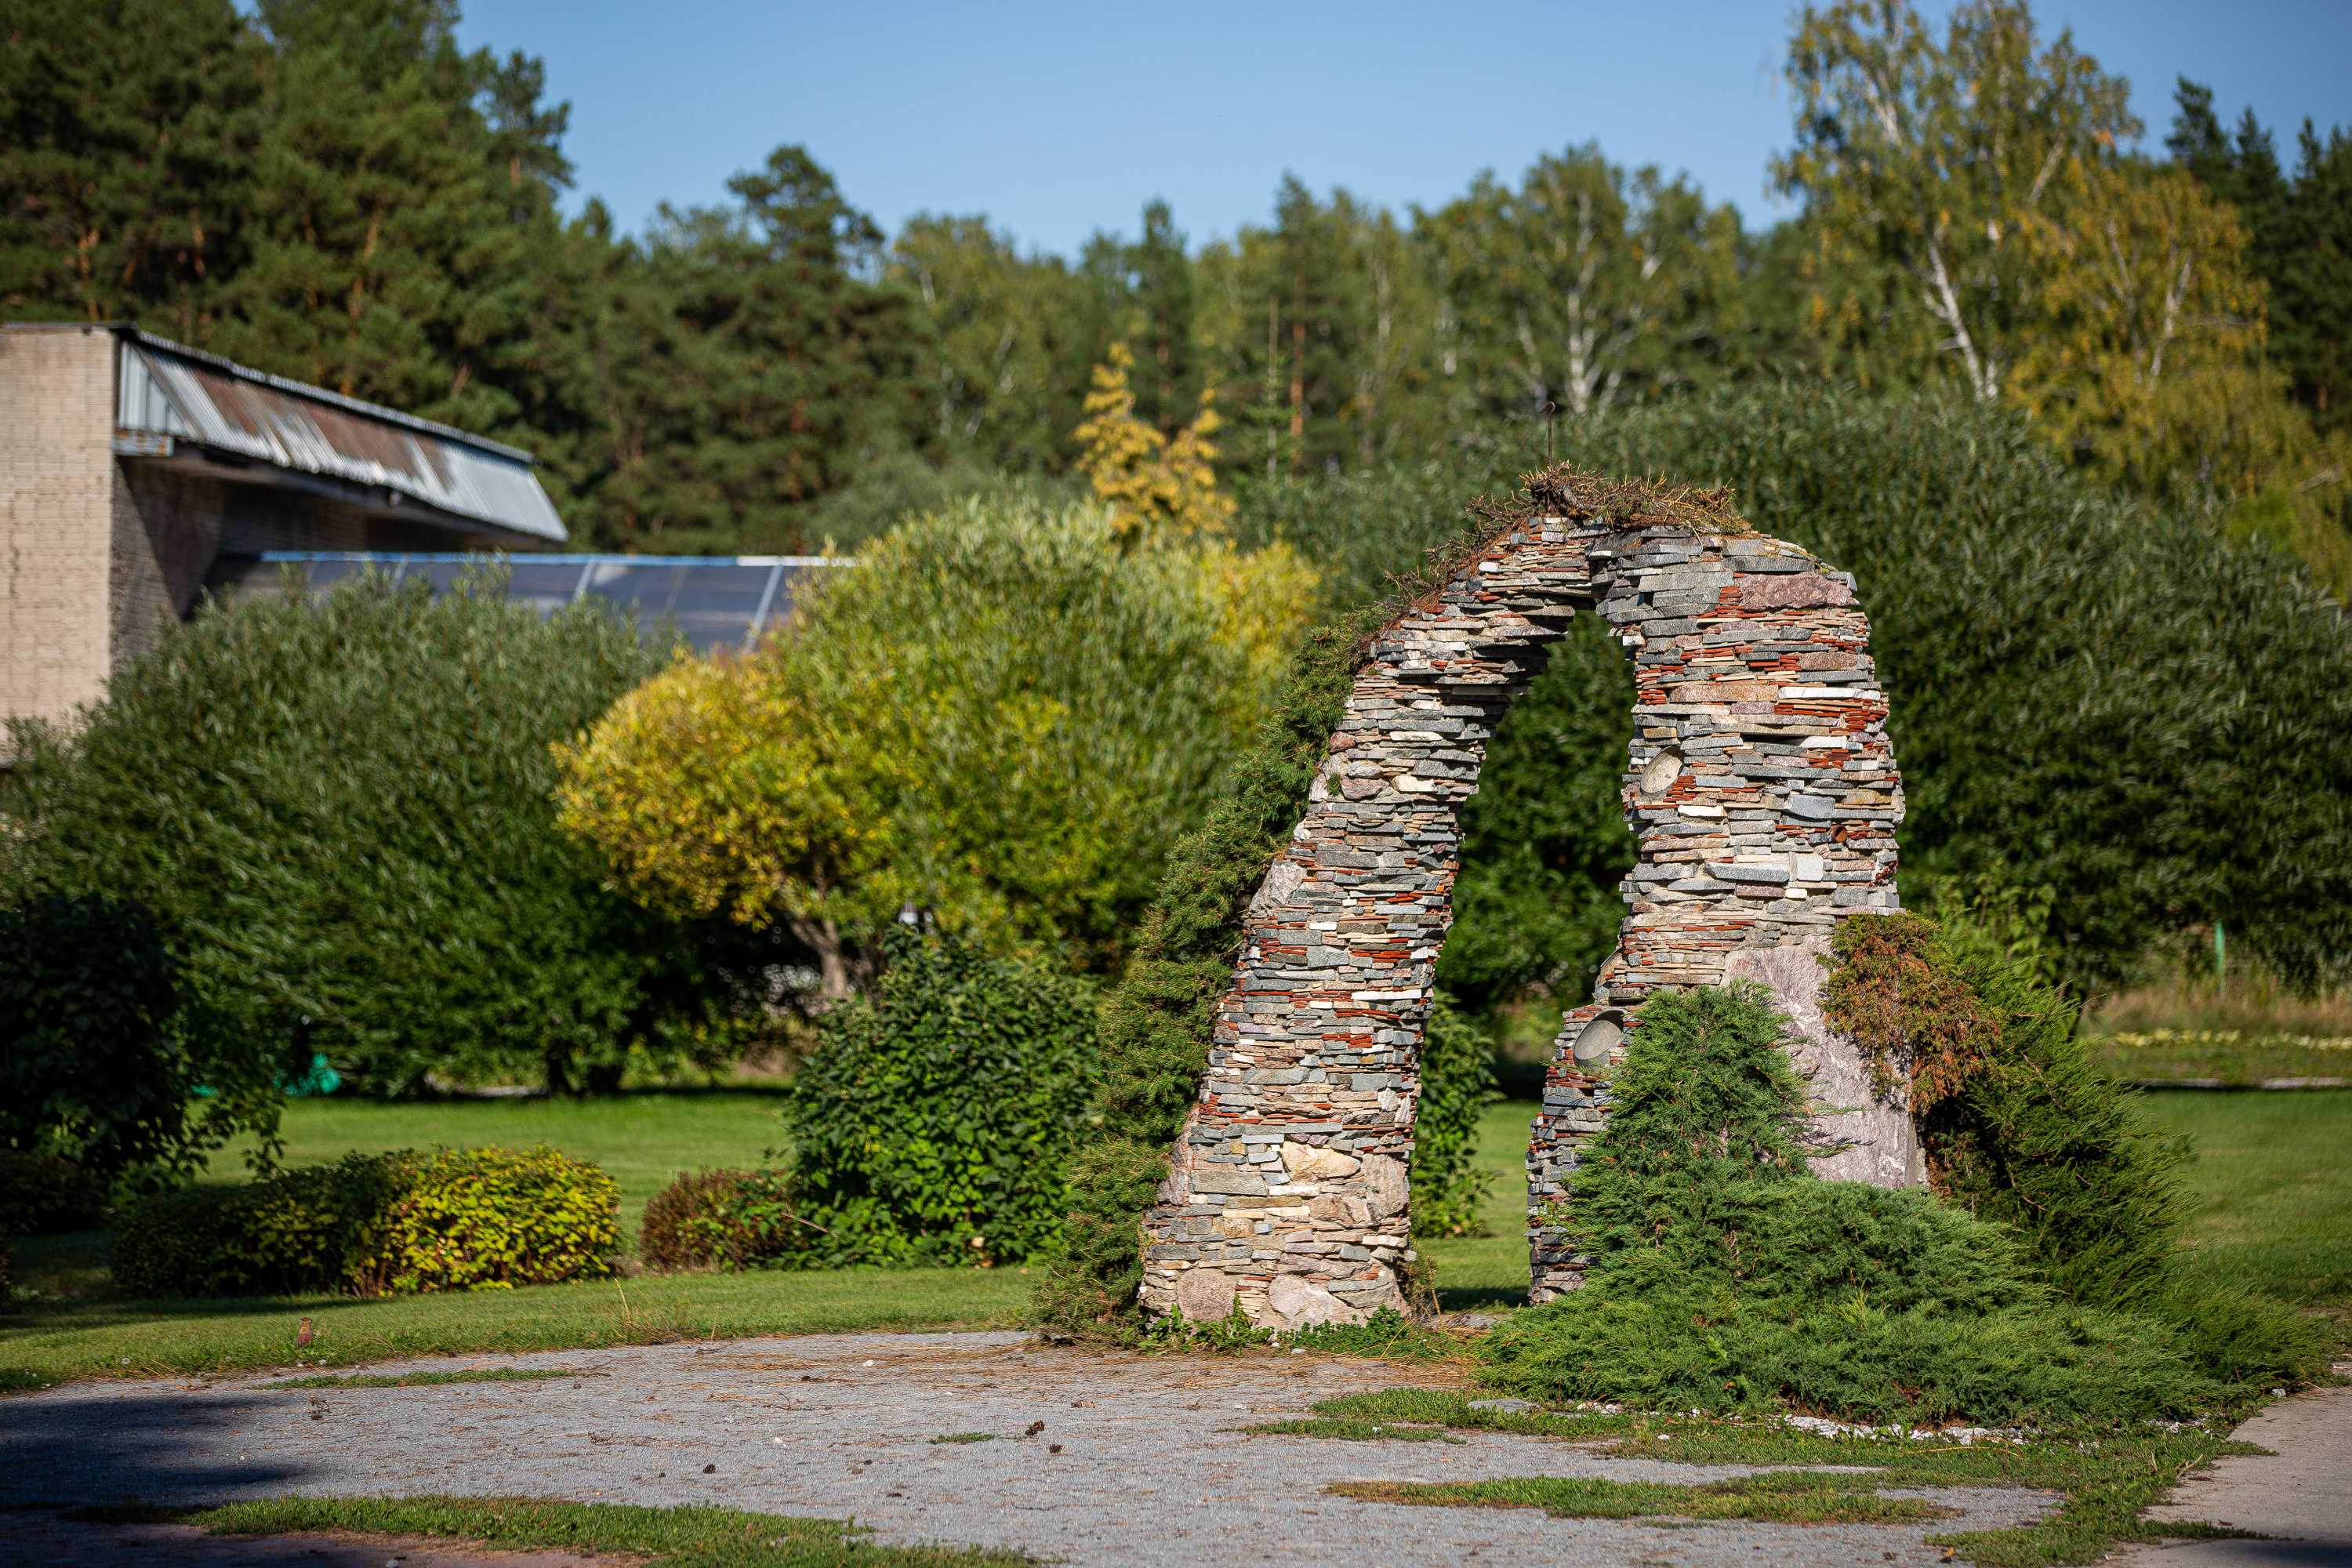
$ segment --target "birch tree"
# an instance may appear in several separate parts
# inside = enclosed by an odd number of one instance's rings
[[[1594,414],[1653,392],[1711,379],[1722,342],[1739,320],[1738,218],[1729,206],[1711,207],[1681,175],[1666,181],[1654,166],[1629,174],[1590,144],[1538,159],[1517,189],[1482,174],[1466,195],[1420,223],[1438,268],[1450,314],[1448,344],[1488,405],[1538,412],[1549,402],[1574,417]]]
[[[2106,73],[2065,34],[2039,47],[2030,10],[2021,0],[1973,0],[1956,8],[1939,43],[1906,0],[1847,0],[1823,10],[1806,7],[1792,41],[1787,74],[1796,100],[1796,146],[1770,166],[1778,190],[1802,199],[1820,249],[1815,316],[1864,379],[1911,379],[1947,357],[1977,400],[2000,397],[2034,306],[2025,226],[2063,197],[2055,182],[2072,160],[2093,160],[2138,134],[2125,79]]]

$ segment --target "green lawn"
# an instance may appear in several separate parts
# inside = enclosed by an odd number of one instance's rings
[[[104,1299],[103,1237],[93,1234],[18,1243],[18,1277],[48,1290],[82,1289],[95,1299],[0,1307],[0,1387],[74,1376],[221,1370],[320,1360],[331,1365],[427,1352],[467,1356],[676,1339],[1016,1321],[1033,1278],[1016,1269],[679,1276],[610,1283],[361,1301],[341,1298],[131,1304]],[[2147,1113],[2168,1130],[2192,1134],[2200,1152],[2189,1177],[2199,1205],[2188,1237],[2201,1271],[2298,1303],[2346,1303],[2352,1286],[2352,1089],[2282,1092],[2168,1091],[2147,1097]],[[530,1101],[410,1107],[300,1103],[289,1117],[289,1158],[298,1163],[334,1158],[347,1150],[454,1142],[549,1142],[604,1164],[623,1181],[628,1218],[679,1168],[752,1161],[773,1133],[766,1096],[752,1090],[643,1097],[597,1103]],[[1526,1286],[1523,1158],[1532,1101],[1492,1105],[1482,1121],[1477,1159],[1497,1177],[1484,1213],[1491,1236],[1425,1242],[1447,1310],[1495,1310],[1522,1303]],[[292,1337],[306,1314],[319,1331],[313,1352],[298,1359]]]
[[[1525,1305],[1528,1284],[1528,1244],[1526,1240],[1526,1158],[1530,1124],[1539,1107],[1536,1101],[1508,1100],[1487,1106],[1478,1128],[1476,1164],[1496,1177],[1479,1213],[1488,1236],[1422,1241],[1416,1247],[1436,1262],[1441,1305],[1447,1310],[1487,1310]]]
[[[385,1104],[349,1099],[298,1100],[288,1104],[282,1125],[284,1163],[294,1166],[331,1163],[352,1152],[451,1145],[521,1147],[542,1142],[603,1167],[622,1187],[621,1217],[625,1230],[634,1238],[646,1203],[681,1173],[705,1166],[756,1166],[764,1150],[782,1142],[774,1089],[729,1089],[698,1091],[640,1093],[588,1100],[534,1098]],[[209,1181],[239,1181],[247,1176],[242,1143],[214,1156]]]
[[[310,1364],[335,1366],[427,1353],[468,1356],[742,1336],[950,1326],[1013,1326],[1025,1302],[1032,1278],[1016,1268],[947,1270],[856,1269],[823,1272],[653,1277],[624,1281],[360,1300],[340,1297],[147,1302],[44,1303],[0,1311],[0,1388],[37,1386],[68,1377],[200,1373]],[[298,1351],[294,1339],[304,1316],[314,1323],[313,1346]]]
[[[2142,1102],[2160,1127],[2192,1136],[2198,1155],[2189,1178],[2198,1205],[2189,1231],[2197,1269],[2219,1281],[2235,1284],[2294,1303],[2346,1303],[2352,1299],[2352,1089],[2284,1091],[2153,1091]]]

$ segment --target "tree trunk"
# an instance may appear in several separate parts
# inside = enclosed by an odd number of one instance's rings
[[[822,995],[829,1002],[845,1000],[853,994],[851,961],[836,923],[829,918],[819,920],[790,914],[786,921],[795,938],[815,952],[819,963]]]

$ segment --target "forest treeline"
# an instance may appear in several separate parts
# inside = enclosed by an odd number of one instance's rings
[[[599,201],[565,218],[567,104],[549,104],[539,59],[459,48],[450,0],[267,0],[245,16],[226,0],[114,0],[72,7],[10,0],[0,44],[0,300],[11,318],[122,320],[254,365],[528,446],[545,459],[549,489],[583,545],[682,552],[803,549],[855,540],[989,476],[1069,474],[1093,368],[1126,344],[1137,415],[1171,438],[1213,397],[1221,470],[1234,486],[1439,459],[1499,434],[1526,449],[1547,410],[1580,422],[1730,382],[1815,378],[1882,393],[1931,384],[2017,409],[2084,471],[2302,554],[2341,594],[2352,582],[2346,521],[2352,331],[2352,136],[2303,125],[2287,153],[2252,115],[2224,127],[2207,89],[2183,78],[2161,151],[2143,153],[2126,81],[2003,0],[1962,5],[1939,32],[1900,4],[1843,4],[1797,18],[1787,61],[1795,121],[1769,171],[1796,216],[1759,229],[1678,174],[1618,163],[1593,142],[1539,153],[1517,174],[1478,173],[1452,201],[1400,212],[1286,179],[1267,223],[1195,245],[1157,200],[1131,236],[1100,232],[1074,258],[1027,250],[982,215],[922,215],[887,235],[805,147],[781,146],[730,181],[724,205],[660,210],[639,234],[622,233]]]

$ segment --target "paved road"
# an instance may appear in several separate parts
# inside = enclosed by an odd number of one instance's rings
[[[267,1391],[258,1380],[76,1384],[0,1403],[0,1503],[107,1501],[205,1502],[288,1495],[515,1494],[660,1504],[693,1501],[866,1522],[885,1541],[1009,1545],[1077,1564],[1495,1565],[1520,1563],[1838,1568],[1940,1563],[1927,1531],[2018,1523],[2052,1505],[2047,1493],[1961,1490],[1935,1494],[1965,1516],[1930,1527],[1801,1527],[1555,1520],[1529,1510],[1436,1509],[1358,1502],[1325,1495],[1333,1480],[1480,1479],[1538,1474],[1699,1481],[1739,1470],[1601,1458],[1557,1442],[1478,1433],[1460,1446],[1242,1436],[1233,1429],[1336,1394],[1430,1379],[1412,1366],[1307,1357],[1282,1361],[1169,1358],[1034,1347],[1014,1333],[812,1337],[500,1358],[499,1364],[578,1367],[578,1380],[311,1393]],[[105,1563],[111,1533],[22,1513],[0,1517],[0,1556],[17,1562]],[[292,1557],[154,1555],[203,1548],[152,1530],[117,1562],[292,1562]],[[934,1445],[933,1437],[970,1430],[1003,1435],[971,1445]]]
[[[2150,1520],[2227,1524],[2282,1539],[2186,1542],[2141,1552],[2134,1568],[2352,1568],[2352,1386],[2311,1390],[2272,1406],[2234,1431],[2232,1436],[2274,1450],[2275,1457],[2226,1457],[2178,1489],[2168,1504],[2147,1510]],[[2352,1374],[2352,1363],[2336,1366],[2339,1374]]]

